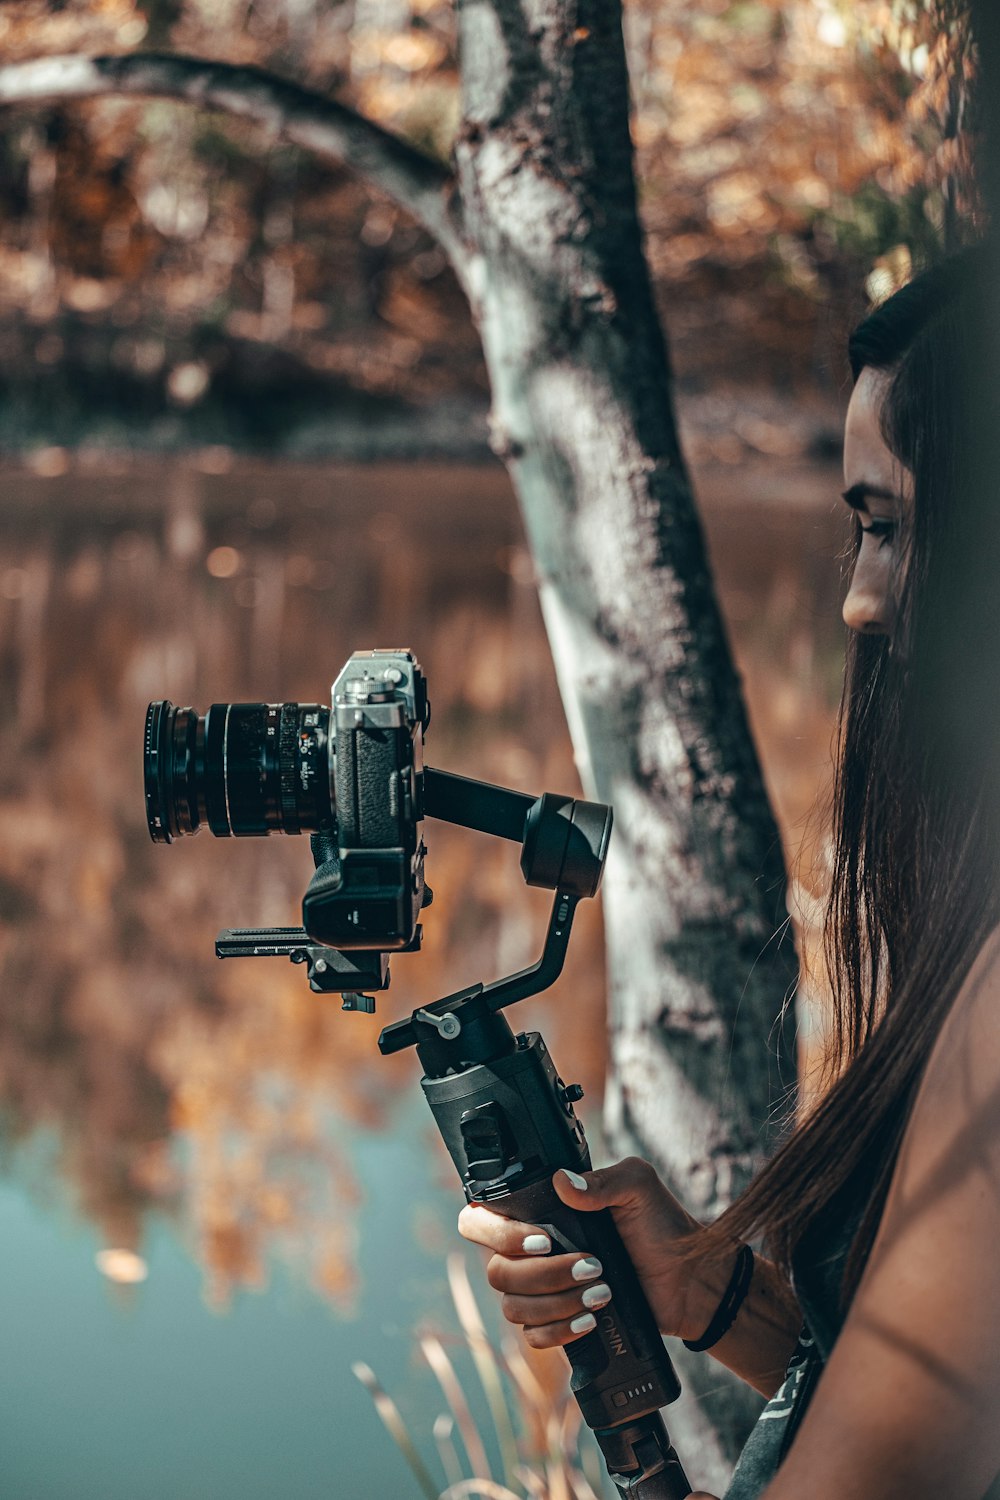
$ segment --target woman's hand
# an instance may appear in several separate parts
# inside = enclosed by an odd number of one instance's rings
[[[667,1189],[650,1164],[634,1156],[612,1166],[580,1175],[560,1169],[552,1180],[561,1201],[581,1212],[609,1208],[662,1333],[696,1340],[709,1323],[725,1286],[728,1269],[714,1266],[706,1282],[701,1282],[688,1261],[671,1254],[671,1246],[700,1226]],[[458,1227],[464,1237],[494,1252],[487,1269],[488,1282],[503,1294],[502,1311],[509,1321],[523,1326],[528,1343],[537,1348],[564,1345],[595,1327],[594,1311],[613,1299],[616,1289],[605,1281],[599,1261],[584,1254],[550,1254],[551,1242],[542,1229],[504,1218],[477,1204],[463,1208]]]

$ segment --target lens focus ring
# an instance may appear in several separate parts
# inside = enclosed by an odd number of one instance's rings
[[[144,776],[148,828],[154,842],[171,842],[177,836],[194,834],[205,821],[216,836],[265,835],[272,832],[296,833],[316,830],[332,821],[327,755],[330,709],[316,704],[213,704],[203,719],[191,708],[179,709],[166,700],[148,705],[144,743]]]

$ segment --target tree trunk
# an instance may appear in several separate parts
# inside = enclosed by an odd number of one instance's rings
[[[743,1188],[760,1157],[777,1083],[768,1045],[797,976],[793,943],[774,936],[786,921],[781,847],[755,756],[673,419],[668,361],[652,298],[635,198],[620,10],[613,0],[468,0],[461,10],[464,122],[455,157],[467,232],[476,252],[464,280],[483,340],[493,392],[492,436],[519,494],[581,778],[588,793],[615,806],[616,825],[604,886],[608,947],[611,1050],[606,1134],[613,1149],[650,1156],[696,1214],[713,1217]],[[703,1442],[679,1440],[701,1482],[719,1485],[757,1407],[756,1397],[682,1354],[689,1388],[701,1388],[721,1451],[710,1459]]]
[[[626,70],[619,0],[465,0],[460,13],[464,107],[453,182],[441,168],[339,105],[256,71],[178,58],[58,59],[0,70],[0,102],[119,92],[167,95],[256,118],[297,144],[347,162],[394,196],[439,237],[467,293],[483,341],[493,392],[492,435],[518,492],[581,778],[588,793],[615,806],[616,826],[605,882],[611,1048],[606,1129],[612,1150],[647,1155],[696,1214],[712,1217],[742,1189],[766,1146],[765,1127],[781,1088],[769,1044],[780,1030],[797,969],[784,906],[785,879],[780,844],[755,756],[673,419],[669,366],[645,264],[633,179]],[[758,1400],[703,1359],[679,1351],[687,1394],[670,1418],[679,1448],[697,1481],[721,1492]],[[794,1083],[794,1054],[788,1048],[785,1085]]]

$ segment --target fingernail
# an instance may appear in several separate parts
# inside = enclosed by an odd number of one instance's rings
[[[586,1289],[582,1295],[582,1304],[588,1308],[599,1308],[607,1304],[611,1299],[611,1290],[606,1284],[602,1283]]]
[[[561,1169],[563,1174],[569,1181],[572,1186],[579,1191],[588,1191],[588,1184],[584,1178],[578,1174],[566,1168]]]
[[[592,1256],[578,1260],[572,1267],[572,1277],[578,1281],[587,1281],[592,1280],[601,1274],[603,1269],[601,1262]]]
[[[522,1250],[528,1254],[548,1254],[551,1249],[551,1242],[548,1236],[544,1234],[533,1234],[525,1237],[522,1243]]]
[[[576,1334],[582,1334],[593,1330],[596,1326],[596,1320],[592,1313],[586,1313],[579,1316],[572,1320],[570,1324],[571,1331]]]

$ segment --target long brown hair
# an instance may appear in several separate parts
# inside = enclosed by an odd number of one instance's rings
[[[848,646],[833,802],[834,866],[823,935],[834,1003],[831,1087],[737,1202],[702,1238],[702,1251],[761,1234],[778,1262],[789,1272],[796,1246],[835,1201],[867,1203],[848,1256],[842,1291],[846,1304],[857,1285],[877,1230],[903,1132],[935,1041],[973,961],[1000,916],[997,873],[1000,839],[995,763],[1000,745],[1000,505],[978,455],[977,426],[983,420],[982,267],[975,251],[922,274],[881,306],[856,331],[849,345],[853,374],[870,367],[887,372],[881,424],[888,447],[913,476],[913,504],[906,523],[905,564],[892,636],[854,635]]]

